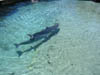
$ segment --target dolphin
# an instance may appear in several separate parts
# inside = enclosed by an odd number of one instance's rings
[[[56,24],[50,27],[47,27],[43,30],[34,34],[29,34],[27,35],[31,38],[29,39],[33,39],[34,37],[34,39],[41,36],[42,35],[43,36],[48,35],[46,34],[53,32],[51,31],[55,31],[55,29],[57,29],[59,25],[58,23],[54,23]]]
[[[57,29],[56,30],[49,34],[47,35],[49,36],[47,36],[40,42],[34,46],[31,46],[30,48],[23,51],[17,51],[17,53],[19,57],[24,53],[28,52],[34,49],[35,50],[42,44],[49,40],[50,38],[58,33],[60,29],[59,28]]]
[[[26,34],[31,38],[29,40],[22,42],[17,44],[17,43],[14,44],[16,47],[17,48],[22,45],[24,45],[32,43],[35,41],[37,41],[43,38],[47,38],[45,37],[50,33],[51,33],[57,29],[59,25],[60,24],[56,23],[52,26],[51,27],[47,27],[39,32],[38,32],[34,34]]]

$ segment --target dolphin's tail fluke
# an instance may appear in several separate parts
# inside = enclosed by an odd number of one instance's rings
[[[17,49],[19,46],[19,44],[14,44]]]
[[[17,51],[18,56],[20,57],[23,53],[22,51]]]

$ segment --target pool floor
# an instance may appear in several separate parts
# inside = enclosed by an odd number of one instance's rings
[[[88,1],[67,0],[57,0],[59,1],[40,2],[40,3],[24,5],[22,4],[16,5],[16,11],[12,14],[5,16],[2,18],[0,18],[0,75],[100,75],[100,24],[100,13],[99,8],[100,10],[100,4]],[[27,40],[30,38],[26,35],[29,34],[33,34],[40,31],[45,28],[54,25],[55,23],[59,23],[59,26],[60,30],[58,34],[54,36],[46,42],[41,45],[35,50],[34,49],[29,52],[24,53],[21,57],[18,57],[17,53],[15,52],[20,51],[24,51],[34,45],[38,43],[39,42],[34,42],[34,43],[21,46],[17,49],[13,44],[22,42]]]

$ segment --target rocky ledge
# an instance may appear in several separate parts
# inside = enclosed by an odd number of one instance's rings
[[[14,4],[20,2],[27,1],[31,1],[33,3],[40,1],[38,0],[0,0],[0,5],[7,5]]]

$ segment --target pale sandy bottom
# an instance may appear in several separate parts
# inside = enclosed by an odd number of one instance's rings
[[[39,20],[35,20],[37,14],[33,15],[35,17],[34,20],[36,21],[30,21],[30,26],[32,26],[31,22],[32,23],[38,25],[36,26],[33,25],[34,30],[31,30],[33,29],[27,26],[27,25],[27,21],[26,24],[25,21],[21,21],[28,27],[25,28],[23,24],[22,26],[20,23],[20,27],[12,25],[11,26],[7,26],[12,30],[5,30],[5,34],[3,34],[2,39],[4,38],[8,31],[14,31],[7,36],[9,37],[8,44],[10,39],[10,43],[14,43],[19,41],[23,41],[27,39],[26,33],[30,33],[38,31],[45,27],[54,23],[57,22],[60,24],[59,28],[61,29],[60,30],[58,34],[54,36],[49,40],[41,45],[36,51],[33,50],[29,52],[24,54],[19,58],[16,53],[16,50],[23,49],[23,50],[29,48],[29,46],[22,47],[18,49],[17,49],[12,45],[14,44],[9,45],[9,49],[4,46],[7,46],[3,40],[4,44],[0,46],[2,46],[0,56],[0,75],[13,75],[12,73],[16,73],[14,75],[100,75],[100,20],[100,13],[99,8],[100,10],[100,5],[92,2],[88,2],[74,1],[72,0],[72,2],[70,1],[63,0],[59,2],[57,2],[58,6],[53,9],[53,6],[47,7],[52,9],[51,13],[47,14],[50,15],[42,18],[49,18],[49,23],[48,20],[45,21],[45,19],[41,19],[41,24],[40,22],[40,18]],[[9,21],[10,20],[6,19],[10,22],[5,21],[5,23],[14,23],[20,21],[18,18],[14,19],[13,22]],[[58,9],[60,10],[55,13],[54,11],[56,10]],[[36,8],[34,12],[36,12],[39,10],[37,9]],[[45,10],[49,12],[51,12],[50,11],[45,8]],[[27,16],[27,18],[31,20],[30,17]],[[42,16],[45,15],[46,13],[45,11],[45,14],[42,14]],[[57,16],[56,13],[58,12],[59,12]],[[41,28],[41,25],[45,25],[43,26]],[[39,29],[36,27],[40,27],[40,29]],[[18,32],[24,32],[22,33],[18,34],[20,33]],[[11,28],[15,28],[16,29],[11,29]],[[20,28],[18,31],[17,28]],[[50,16],[51,17],[53,18],[50,19]],[[13,38],[12,36],[13,34],[14,36]],[[6,40],[7,43],[7,39],[3,39]],[[21,19],[23,20],[22,16]],[[18,25],[19,23],[15,24]],[[20,39],[16,39],[16,38],[18,38]],[[30,29],[31,31],[28,30]],[[1,37],[1,32],[0,35]]]

